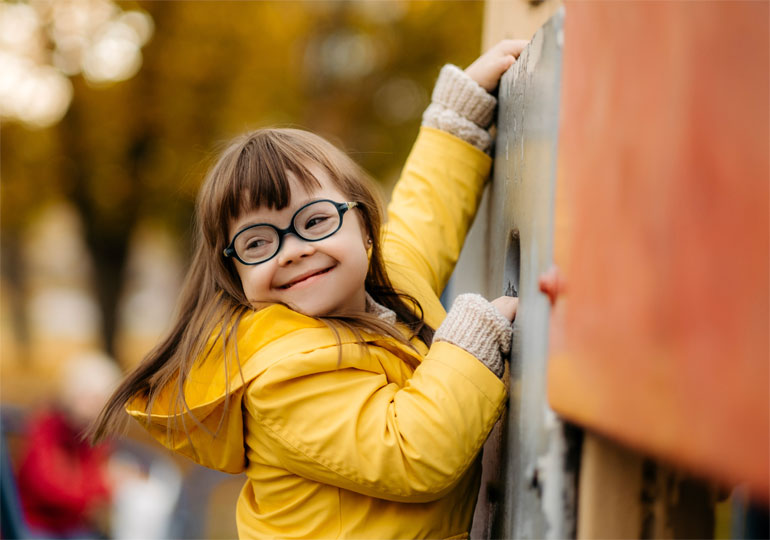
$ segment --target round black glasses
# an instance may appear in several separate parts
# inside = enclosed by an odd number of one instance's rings
[[[271,224],[264,223],[251,225],[238,232],[223,253],[225,257],[234,257],[244,265],[254,265],[266,262],[274,257],[280,250],[285,236],[291,233],[308,242],[320,241],[334,234],[341,226],[344,213],[350,209],[358,206],[358,202],[349,202],[337,203],[327,199],[311,201],[298,209],[292,217],[289,227],[280,229]]]

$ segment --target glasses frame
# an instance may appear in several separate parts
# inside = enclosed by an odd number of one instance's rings
[[[248,226],[236,233],[229,245],[223,251],[223,255],[228,258],[233,257],[243,264],[252,266],[267,262],[276,256],[282,248],[284,237],[290,233],[307,242],[315,242],[323,240],[335,234],[342,226],[344,214],[349,210],[358,206],[358,202],[344,202],[340,203],[327,199],[319,199],[307,203],[298,209],[292,216],[289,227],[282,229],[270,223],[259,223]],[[294,221],[300,212],[309,206],[321,202],[328,202],[333,204],[337,210],[339,215],[339,224],[335,229],[322,237],[313,239],[304,238],[294,226]],[[270,227],[276,231],[278,235],[278,246],[274,254],[268,258],[264,260],[256,262],[247,262],[240,258],[235,248],[235,243],[239,235],[251,229],[265,226]]]

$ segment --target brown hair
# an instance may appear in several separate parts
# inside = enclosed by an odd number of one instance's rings
[[[174,409],[189,411],[182,391],[185,380],[194,362],[209,353],[205,349],[209,337],[217,330],[227,356],[222,369],[228,370],[228,354],[234,355],[237,364],[237,348],[232,344],[241,317],[252,309],[246,297],[232,259],[221,255],[228,242],[229,223],[246,211],[263,206],[279,209],[289,206],[291,197],[287,171],[293,173],[305,188],[321,185],[308,168],[312,163],[324,168],[342,193],[358,204],[364,226],[372,242],[370,262],[364,287],[375,301],[395,312],[398,320],[407,325],[412,334],[407,340],[396,327],[368,313],[348,313],[318,318],[331,328],[339,342],[339,327],[349,330],[363,344],[362,330],[390,336],[408,345],[411,338],[417,337],[427,344],[431,343],[434,331],[424,320],[421,306],[416,299],[393,288],[386,273],[381,248],[382,207],[372,183],[366,173],[343,152],[319,136],[298,129],[261,129],[241,135],[225,148],[207,175],[196,200],[195,249],[192,262],[183,286],[172,328],[168,334],[120,384],[86,434],[95,443],[117,429],[127,417],[123,412],[124,405],[137,395],[148,398],[147,413],[162,389],[175,381],[177,401]]]

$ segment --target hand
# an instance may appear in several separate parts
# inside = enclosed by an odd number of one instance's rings
[[[502,296],[491,301],[492,305],[505,317],[512,322],[515,318],[518,305],[518,297]]]
[[[515,40],[507,39],[499,42],[484,53],[464,71],[469,76],[488,92],[492,92],[497,86],[500,78],[505,71],[512,65],[529,42],[526,40]]]

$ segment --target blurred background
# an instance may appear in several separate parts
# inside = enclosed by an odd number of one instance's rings
[[[111,0],[32,0],[0,3],[0,369],[4,430],[9,433],[12,467],[24,459],[23,425],[46,409],[62,408],[68,377],[88,357],[129,370],[158,340],[167,326],[189,258],[194,196],[217,145],[244,130],[268,125],[295,126],[317,132],[345,149],[389,192],[413,142],[440,66],[449,61],[465,68],[481,51],[482,2],[361,1],[357,2],[115,2]],[[152,500],[153,479],[164,479],[157,499],[178,497],[174,482],[193,481],[190,467],[144,441],[142,433],[130,430],[128,441],[119,445],[125,459],[112,466],[112,479],[126,479],[124,490],[140,488]],[[205,516],[190,516],[204,538],[234,537],[233,503],[242,480],[237,478],[200,500]],[[118,532],[110,529],[124,517],[104,506],[97,528],[103,536],[167,535],[161,515],[155,531]],[[217,477],[195,479],[208,487],[220,485]],[[88,386],[113,384],[108,375]]]

